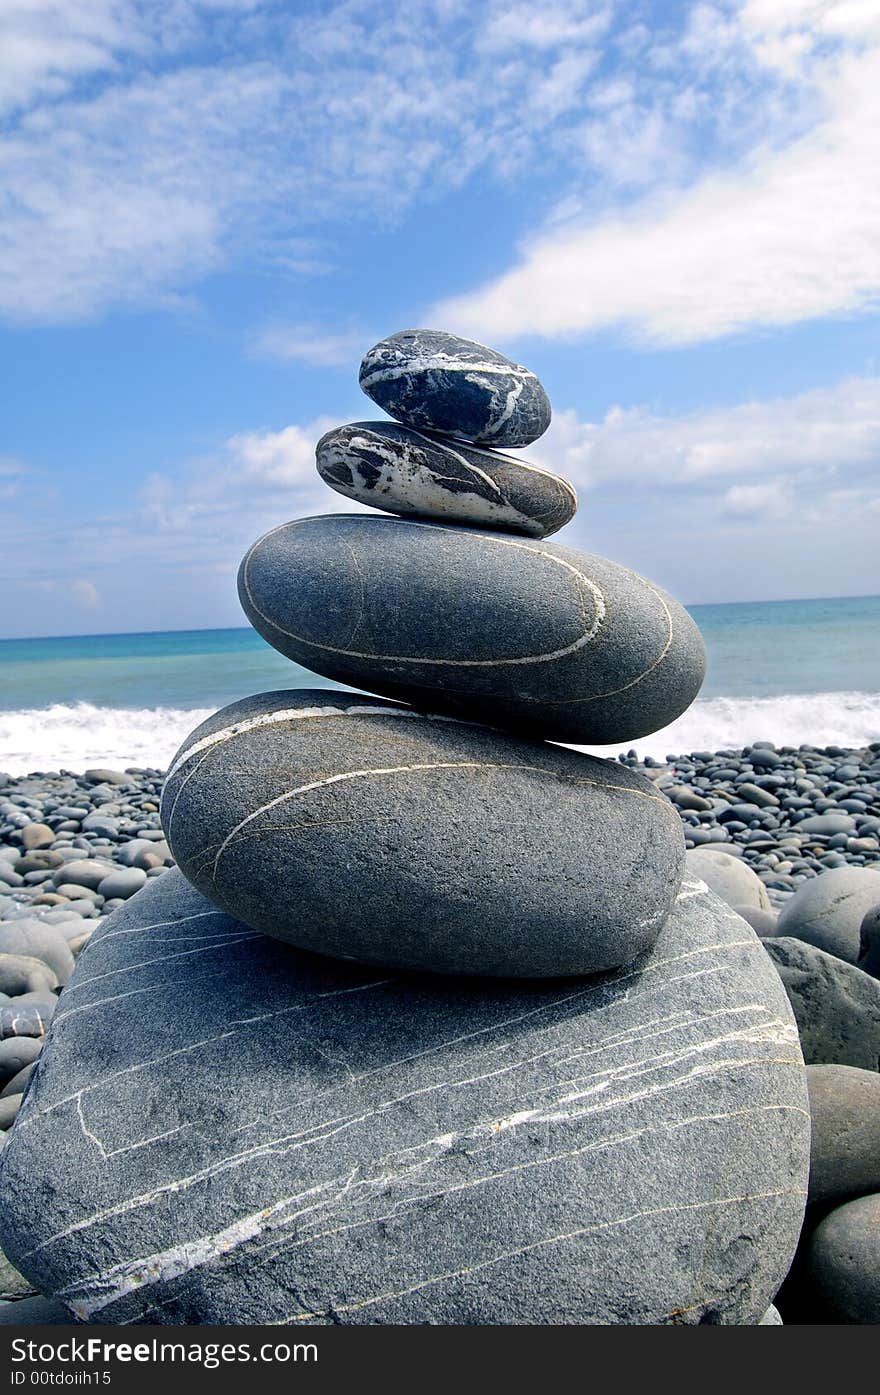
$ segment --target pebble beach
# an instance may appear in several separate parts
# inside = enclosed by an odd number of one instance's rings
[[[571,484],[495,448],[531,444],[550,422],[549,398],[530,370],[475,342],[421,329],[391,335],[363,358],[360,386],[403,426],[353,422],[317,443],[317,468],[330,487],[381,512],[292,519],[254,541],[238,569],[239,601],[254,630],[283,658],[324,684],[255,693],[206,716],[166,764],[0,773],[0,1105],[4,1321],[145,1323],[650,1324],[776,1325],[793,1321],[872,1322],[880,1315],[877,1269],[880,982],[880,739],[855,746],[758,741],[663,756],[642,747],[602,760],[594,745],[668,736],[696,704],[709,658],[697,622],[673,597],[616,561],[545,542],[578,507]]]
[[[880,741],[861,749],[776,746],[760,741],[737,750],[703,751],[640,761],[635,752],[618,759],[651,779],[679,810],[687,848],[710,846],[742,859],[764,883],[770,900],[778,907],[805,881],[835,867],[880,865]],[[36,916],[50,924],[76,925],[79,939],[88,935],[91,922],[114,911],[150,879],[174,864],[158,818],[164,771],[133,766],[126,770],[48,771],[19,776],[0,775],[0,922]]]

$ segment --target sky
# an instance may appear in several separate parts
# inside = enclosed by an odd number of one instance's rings
[[[358,361],[374,342],[405,327],[445,328],[501,350],[539,375],[555,409],[549,432],[523,454],[573,480],[581,508],[558,541],[616,559],[692,603],[880,593],[880,4],[873,0],[385,0],[2,0],[0,33],[0,638],[243,625],[234,573],[250,541],[286,518],[353,508],[317,478],[313,444],[330,426],[382,415],[357,388]]]

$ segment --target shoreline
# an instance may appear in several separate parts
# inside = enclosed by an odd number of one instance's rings
[[[738,856],[757,873],[777,907],[804,882],[834,867],[880,865],[880,741],[864,747],[779,746],[761,740],[743,748],[685,753],[665,762],[631,752],[616,759],[652,780],[679,809],[687,849],[706,846]],[[0,922],[23,915],[82,920],[84,934],[90,923],[112,912],[141,886],[174,864],[158,819],[164,770],[130,765],[125,771],[94,767],[80,774],[65,769],[12,776],[0,771]],[[96,863],[92,873],[76,872],[68,882],[61,870],[70,863]],[[99,891],[100,869],[122,874]]]

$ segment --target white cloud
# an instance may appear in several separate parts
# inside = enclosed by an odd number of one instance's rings
[[[732,172],[707,174],[683,192],[658,192],[626,211],[549,230],[526,248],[519,265],[479,291],[443,301],[426,317],[478,338],[509,339],[528,334],[565,338],[617,325],[638,339],[659,344],[686,344],[758,326],[779,326],[817,317],[863,311],[877,305],[880,278],[880,45],[867,44],[815,58],[809,75],[823,103],[824,118],[781,149],[764,141]],[[823,6],[825,29],[835,15],[842,22],[845,6]],[[614,108],[595,140],[606,143],[615,121]],[[791,7],[794,17],[809,20],[818,6]],[[760,15],[755,10],[751,34],[758,43]],[[642,134],[650,153],[651,131],[647,123]],[[858,31],[861,40],[871,35],[867,22]]]
[[[291,425],[277,432],[245,432],[232,437],[228,443],[234,462],[233,471],[240,466],[249,481],[271,486],[282,486],[300,490],[304,485],[312,493],[316,478],[315,447],[319,438],[334,426],[340,424],[337,418],[320,417],[305,427]]]
[[[72,583],[71,590],[76,601],[87,609],[93,609],[99,607],[101,599],[99,591],[93,582],[87,579],[77,579]]]
[[[547,434],[528,451],[531,457],[571,477],[581,488],[604,487],[614,491],[622,484],[637,483],[657,493],[684,487],[715,495],[726,490],[731,512],[743,517],[748,503],[770,502],[782,476],[798,479],[801,490],[829,490],[841,473],[875,478],[880,457],[880,377],[853,377],[833,386],[786,397],[770,398],[665,418],[642,408],[612,408],[600,422],[580,421],[573,410],[556,413]],[[751,484],[755,476],[771,476],[769,483]],[[880,498],[880,477],[875,488]]]
[[[612,557],[660,583],[687,602],[880,592],[876,538],[880,509],[880,378],[853,378],[826,389],[666,417],[642,408],[615,408],[598,422],[582,421],[573,410],[558,411],[548,432],[528,452],[529,457],[570,477],[579,488],[580,510],[558,541]],[[37,482],[25,508],[7,511],[0,580],[9,595],[18,594],[16,619],[22,633],[57,633],[60,625],[75,628],[91,606],[105,627],[122,629],[241,623],[234,578],[240,559],[255,537],[286,519],[321,513],[356,511],[360,507],[325,486],[314,467],[314,444],[338,419],[321,417],[275,430],[241,430],[214,453],[170,474],[154,474],[142,483],[133,509],[118,504],[91,515],[89,528],[72,528],[66,499],[48,500]],[[46,557],[51,557],[51,582],[46,583]]]
[[[720,514],[735,518],[753,519],[757,515],[762,515],[766,518],[782,518],[792,506],[794,498],[790,482],[786,479],[765,484],[735,485],[726,491],[720,501]]]
[[[299,277],[332,269],[332,229],[365,221],[387,226],[414,206],[479,180],[480,197],[541,172],[555,177],[561,203],[601,212],[620,191],[662,187],[751,147],[764,131],[772,131],[777,145],[802,124],[808,84],[795,82],[756,57],[758,39],[733,23],[728,10],[697,4],[662,14],[651,31],[631,23],[643,12],[640,0],[614,5],[571,0],[535,7],[509,0],[419,0],[379,8],[370,0],[331,0],[319,6],[283,6],[268,0],[5,0],[7,62],[0,52],[0,98],[15,110],[0,138],[0,313],[14,320],[60,322],[88,318],[116,305],[172,304],[203,276],[243,261]],[[616,252],[612,284],[624,282]],[[601,307],[600,314],[621,317],[621,306]]]
[[[269,325],[255,332],[250,339],[250,352],[256,356],[320,366],[337,366],[359,361],[375,338],[355,330],[329,333],[311,324],[294,323],[286,325]]]

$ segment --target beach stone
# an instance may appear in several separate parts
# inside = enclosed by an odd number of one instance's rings
[[[25,1298],[35,1293],[33,1286],[14,1267],[0,1250],[0,1302],[7,1303],[12,1300]]]
[[[217,713],[193,732],[170,765],[162,800],[162,823],[180,869],[205,896],[253,928],[311,950],[366,962],[439,972],[543,977],[591,973],[630,961],[652,945],[678,891],[685,855],[679,816],[648,780],[620,765],[554,746],[526,741],[477,724],[437,718],[360,695],[317,690],[286,690],[245,699]]]
[[[780,802],[777,796],[773,794],[768,790],[750,782],[743,782],[737,786],[737,794],[753,804],[763,808],[779,807]]]
[[[393,418],[417,430],[434,431],[501,448],[527,445],[538,439],[549,426],[552,412],[547,394],[536,376],[525,368],[484,345],[440,331],[408,329],[384,339],[367,352],[360,365],[359,382],[363,391]]]
[[[783,1325],[783,1320],[777,1308],[771,1304],[765,1313],[761,1318],[758,1325]]]
[[[844,866],[826,871],[800,888],[779,913],[778,934],[796,938],[854,964],[860,956],[860,930],[862,921],[867,911],[880,904],[880,871],[852,866]]]
[[[755,769],[775,769],[783,763],[783,758],[769,745],[765,746],[759,743],[755,743],[752,748],[748,749],[744,752],[745,757]]]
[[[761,941],[781,976],[797,1020],[804,1059],[809,1064],[842,1064],[873,1071],[880,1069],[880,983],[853,965],[795,938],[775,936]]]
[[[819,1310],[820,1321],[855,1324],[880,1324],[880,1193],[850,1201],[830,1212],[812,1232],[806,1256],[806,1275],[811,1288],[811,1297]]]
[[[685,886],[654,948],[633,968],[564,985],[393,976],[306,954],[254,933],[216,909],[172,870],[137,894],[97,935],[61,1001],[37,1072],[4,1155],[0,1244],[25,1277],[80,1316],[98,1322],[478,1324],[758,1323],[788,1269],[802,1221],[809,1154],[807,1095],[796,1033],[782,988],[756,937],[698,882]]]
[[[15,1122],[21,1105],[23,1096],[19,1094],[0,1097],[0,1131],[8,1131]]]
[[[0,953],[0,990],[13,998],[32,991],[41,992],[49,991],[58,986],[57,977],[50,967],[41,960],[32,956],[7,953]]]
[[[22,955],[40,960],[52,969],[59,984],[65,984],[73,970],[74,962],[64,936],[54,927],[41,924],[37,918],[2,923],[0,927],[0,954]]]
[[[66,883],[82,886],[91,890],[97,890],[100,883],[112,870],[112,864],[107,862],[88,859],[80,859],[66,862],[57,869],[53,877],[55,884],[59,886]]]
[[[22,1095],[25,1091],[37,1062],[34,1060],[17,1072],[0,1090],[0,1100],[17,1094]],[[30,1037],[25,1040],[32,1040]]]
[[[84,772],[82,778],[90,785],[104,784],[111,785],[128,785],[132,783],[131,773],[107,768],[90,768]]]
[[[43,992],[30,992],[20,995],[11,1001],[11,1005],[17,1008],[21,1007],[25,1004],[34,1004],[39,1011],[44,1027],[48,1027],[57,1005],[57,999],[54,994]]]
[[[565,480],[534,464],[469,444],[426,435],[393,422],[354,422],[326,433],[316,445],[317,470],[324,481],[342,495],[390,513],[436,518],[442,521],[510,531],[540,538],[553,534],[573,518],[578,504],[574,488]]]
[[[751,905],[736,904],[733,908],[747,921],[760,937],[776,935],[777,927],[777,917],[775,912]]]
[[[859,950],[858,967],[876,979],[880,979],[880,904],[870,909],[862,919],[859,935],[860,943]]]
[[[766,889],[757,874],[743,861],[718,848],[705,846],[688,850],[685,859],[688,874],[701,879],[731,907],[746,905],[765,911],[770,911],[770,902]]]
[[[712,808],[711,800],[705,798],[686,786],[671,786],[665,789],[666,796],[678,807],[686,810],[701,811],[706,811]]]
[[[117,869],[104,878],[99,885],[98,892],[107,899],[126,899],[142,888],[146,881],[146,872],[142,869],[135,867],[123,867]]]
[[[0,1038],[23,1036],[41,1038],[45,1032],[45,1022],[37,1004],[15,1000],[0,1007]]]
[[[103,838],[116,839],[119,834],[119,823],[117,819],[107,814],[97,812],[88,816],[82,822],[83,832],[89,832]]]
[[[808,817],[800,821],[796,826],[799,833],[809,833],[829,836],[844,833],[852,833],[856,826],[855,819],[849,815],[828,813]]]
[[[880,1075],[875,1071],[831,1064],[806,1066],[812,1126],[809,1202],[823,1201],[880,1191]]]
[[[245,556],[239,572],[239,594],[247,617],[262,636],[280,652],[331,679],[465,717],[521,728],[533,737],[599,744],[642,736],[667,724],[690,705],[702,682],[706,656],[698,629],[678,603],[632,572],[600,558],[551,543],[420,521],[363,514],[324,516],[285,523],[257,541]]]
[[[29,852],[42,848],[50,847],[54,841],[55,837],[54,831],[44,823],[37,822],[27,824],[21,831],[22,844]]]
[[[36,1060],[42,1049],[43,1042],[32,1037],[14,1036],[0,1040],[0,1084],[4,1085],[24,1068]]]

